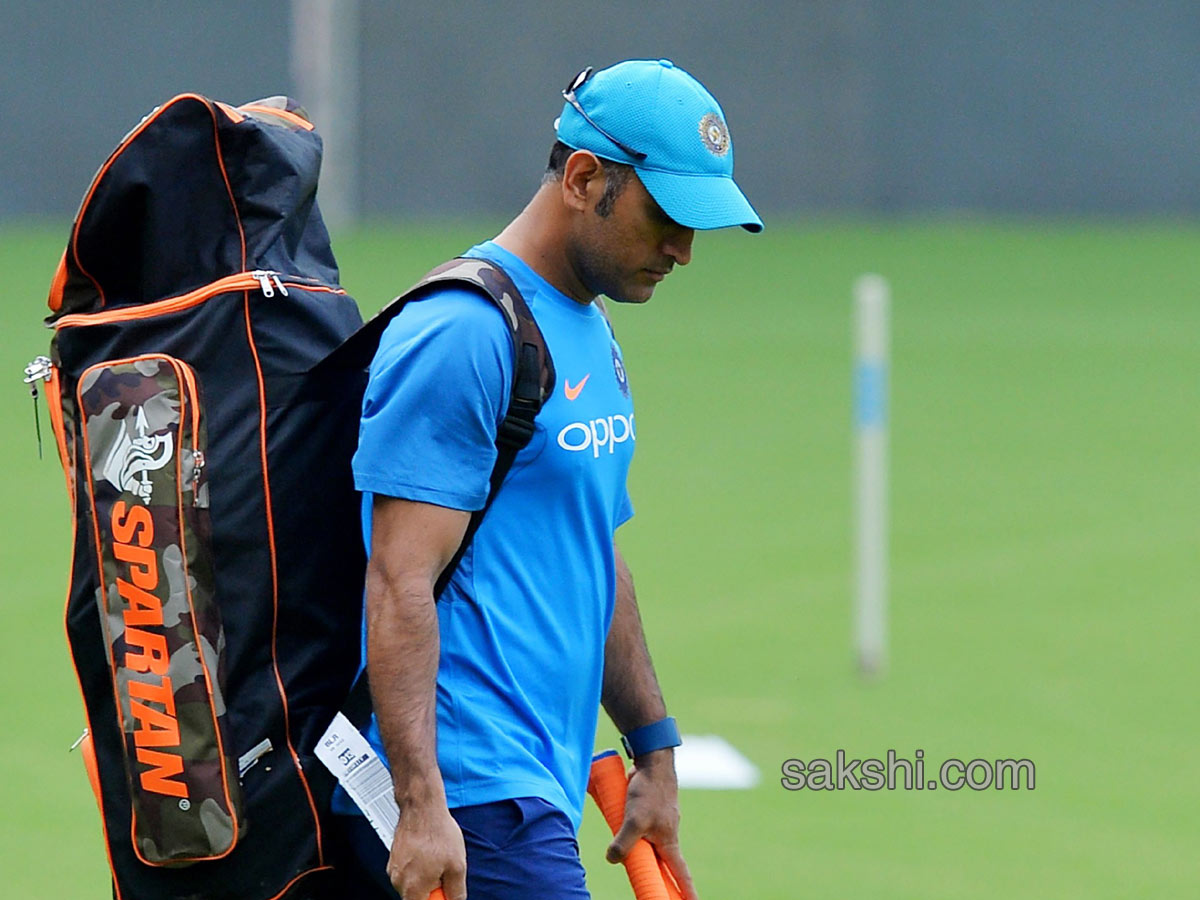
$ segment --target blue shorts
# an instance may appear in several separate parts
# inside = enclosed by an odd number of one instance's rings
[[[518,798],[449,810],[462,831],[467,854],[467,891],[469,900],[523,900],[534,896],[542,900],[590,900],[573,825],[564,813],[548,802],[537,798]],[[343,863],[359,870],[354,874],[375,887],[375,898],[398,898],[385,872],[389,851],[363,816],[334,816],[344,840]]]

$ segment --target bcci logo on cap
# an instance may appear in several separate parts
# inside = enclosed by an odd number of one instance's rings
[[[723,157],[728,153],[730,146],[730,139],[728,129],[721,117],[714,113],[708,113],[699,121],[699,132],[706,149],[716,156]]]

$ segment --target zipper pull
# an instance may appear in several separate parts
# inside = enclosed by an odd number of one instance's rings
[[[248,273],[258,281],[262,293],[265,298],[272,298],[276,295],[272,282],[272,278],[276,273],[266,270],[256,270]]]
[[[238,760],[239,776],[244,776],[246,772],[257,764],[261,758],[274,749],[272,743],[268,737],[242,755]]]
[[[275,273],[273,276],[276,287],[282,296],[287,297],[289,294],[279,274]]]
[[[199,494],[202,471],[206,463],[205,457],[202,451],[198,449],[192,450],[193,462],[193,506],[199,506]]]
[[[35,428],[39,460],[43,458],[42,443],[40,428],[40,418],[38,404],[38,381],[49,381],[53,374],[53,366],[51,360],[45,356],[38,356],[24,368],[24,383],[30,385],[35,422]]]
[[[82,744],[89,734],[89,729],[85,728],[80,736],[69,748],[69,752],[73,752]]]

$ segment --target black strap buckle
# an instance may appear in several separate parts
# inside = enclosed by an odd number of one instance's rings
[[[531,440],[535,430],[534,424],[532,420],[510,413],[500,424],[497,432],[496,443],[510,446],[520,449],[525,447]]]

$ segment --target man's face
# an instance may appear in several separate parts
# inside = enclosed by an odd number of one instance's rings
[[[649,299],[657,285],[677,265],[686,265],[690,260],[694,230],[680,225],[669,218],[634,174],[614,201],[610,215],[601,216],[592,208],[584,215],[568,247],[572,264],[581,282],[592,294],[604,294],[616,301],[641,303]]]

